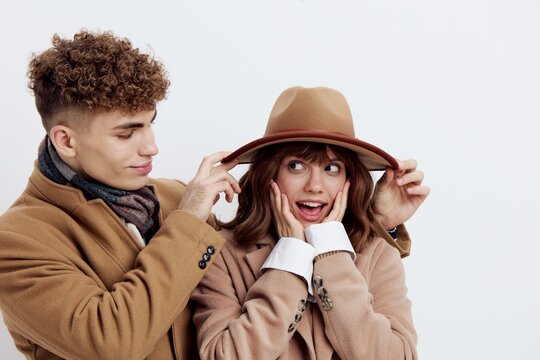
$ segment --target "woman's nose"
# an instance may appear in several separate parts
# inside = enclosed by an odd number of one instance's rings
[[[312,170],[314,171],[311,171],[307,179],[305,186],[305,191],[309,192],[313,192],[317,193],[322,191],[321,176],[320,172],[316,170]]]

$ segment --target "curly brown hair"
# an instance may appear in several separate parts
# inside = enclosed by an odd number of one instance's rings
[[[28,68],[29,87],[35,97],[36,107],[42,119],[43,125],[47,131],[58,122],[54,115],[67,111],[78,111],[86,113],[118,110],[127,114],[154,109],[157,102],[165,98],[169,84],[164,65],[157,60],[133,47],[128,39],[116,37],[112,32],[94,33],[84,30],[75,34],[73,39],[63,39],[56,33],[52,38],[52,47],[42,53],[33,55]]]
[[[236,242],[240,244],[247,244],[255,242],[268,234],[277,239],[278,235],[276,230],[270,205],[270,181],[276,177],[281,160],[288,156],[295,156],[303,160],[322,164],[329,161],[329,149],[333,152],[337,158],[345,164],[346,174],[351,184],[348,197],[347,208],[342,222],[354,248],[358,252],[371,241],[375,238],[374,216],[371,206],[371,200],[374,188],[373,180],[369,172],[360,160],[356,153],[346,148],[319,143],[291,142],[272,145],[260,149],[256,154],[249,169],[240,180],[241,192],[238,197],[238,208],[235,218],[228,222],[217,222],[221,227],[232,231]]]

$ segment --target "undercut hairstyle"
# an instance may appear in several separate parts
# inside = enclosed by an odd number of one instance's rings
[[[374,219],[371,203],[374,187],[374,183],[370,173],[360,160],[356,153],[345,148],[319,143],[291,142],[272,145],[260,149],[253,158],[251,166],[239,181],[241,192],[238,197],[238,209],[234,218],[228,222],[218,222],[221,227],[232,231],[236,242],[240,245],[245,245],[253,243],[267,235],[279,238],[273,219],[271,204],[271,180],[276,178],[282,159],[288,156],[294,156],[304,161],[312,161],[322,166],[331,160],[329,156],[329,150],[334,154],[336,158],[345,164],[346,175],[350,182],[346,211],[342,222],[354,248],[358,252],[376,237],[376,232],[373,225]]]
[[[52,38],[52,47],[39,54],[33,54],[28,67],[28,86],[35,98],[36,107],[41,117],[44,128],[48,131],[55,125],[59,124],[77,126],[82,126],[88,117],[84,116],[69,116],[74,113],[85,113],[121,111],[125,115],[154,109],[157,103],[165,98],[170,83],[163,64],[157,60],[133,47],[128,39],[116,37],[110,32],[95,33],[82,31],[75,34],[73,39],[65,39],[56,34]]]

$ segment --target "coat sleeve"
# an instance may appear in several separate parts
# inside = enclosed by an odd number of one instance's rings
[[[0,231],[0,304],[7,322],[30,341],[37,344],[65,359],[143,359],[153,350],[158,340],[167,332],[174,320],[184,309],[191,293],[206,271],[196,266],[209,245],[214,246],[217,253],[225,242],[212,228],[191,215],[181,211],[172,211],[147,247],[139,252],[132,269],[127,269],[121,282],[117,282],[109,292],[83,262],[78,263],[35,239],[8,231]]]
[[[275,359],[284,352],[294,332],[294,321],[299,311],[299,304],[307,298],[307,283],[298,276],[285,271],[273,269],[266,270],[261,276],[248,290],[243,301],[238,296],[232,282],[228,264],[220,254],[195,291],[192,297],[195,306],[194,321],[197,331],[199,349],[201,360],[212,359]]]
[[[399,251],[401,258],[409,257],[410,253],[412,244],[412,240],[411,240],[405,225],[403,224],[397,226],[398,238],[394,240],[379,222],[375,221],[373,223],[378,236],[382,238],[389,244],[394,247]]]
[[[405,274],[399,253],[380,238],[372,246],[376,246],[372,256],[358,256],[357,262],[368,261],[371,275],[368,283],[351,258],[349,254],[341,252],[322,257],[314,263],[314,290],[319,308],[323,315],[325,326],[325,332],[333,347],[341,359],[391,360],[396,359],[416,360],[416,338],[411,311],[411,303],[407,296],[407,290],[405,284]]]

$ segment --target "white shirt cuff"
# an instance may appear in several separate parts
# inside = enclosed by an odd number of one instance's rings
[[[311,282],[313,271],[314,248],[309,244],[299,239],[287,237],[282,237],[277,243],[265,261],[260,270],[262,274],[266,268],[272,268],[287,271],[295,274],[303,278],[307,284],[309,293],[312,294],[312,287]]]
[[[353,260],[356,260],[356,254],[349,239],[345,229],[342,223],[337,221],[332,221],[323,223],[315,224],[309,226],[304,230],[307,241],[310,244],[314,247],[314,257],[328,252],[340,250],[346,251],[350,253]]]

